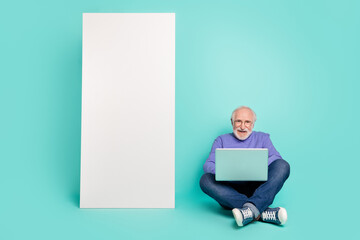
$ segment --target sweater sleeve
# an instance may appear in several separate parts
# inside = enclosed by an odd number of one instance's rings
[[[217,138],[216,138],[212,146],[212,148],[208,158],[203,166],[203,169],[205,173],[210,173],[215,174],[215,152],[216,148],[222,148],[222,142],[220,137],[219,137]]]
[[[273,162],[278,159],[282,159],[281,155],[279,153],[275,148],[270,139],[270,135],[268,133],[264,143],[264,148],[267,148],[268,150],[268,165],[269,165]]]

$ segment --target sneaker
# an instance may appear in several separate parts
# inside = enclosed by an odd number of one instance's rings
[[[261,217],[260,218],[262,221],[276,224],[281,225],[285,224],[287,220],[287,213],[286,209],[281,207],[276,207],[278,208],[268,208],[261,213]]]
[[[240,227],[245,225],[249,223],[254,220],[253,212],[247,207],[239,209],[238,208],[234,208],[232,211],[234,217],[238,226]]]

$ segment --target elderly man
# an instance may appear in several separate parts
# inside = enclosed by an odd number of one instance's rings
[[[231,118],[231,122],[233,127],[233,133],[225,134],[216,138],[213,144],[210,154],[203,167],[205,174],[201,177],[200,184],[201,189],[208,195],[217,201],[220,205],[226,209],[231,209],[238,226],[243,226],[253,221],[258,220],[283,225],[287,219],[287,213],[285,209],[280,207],[274,208],[268,208],[273,201],[277,193],[278,193],[289,176],[290,170],[289,164],[282,158],[273,145],[268,134],[261,132],[252,131],[256,118],[255,112],[247,106],[241,106],[233,111]],[[268,148],[268,180],[264,182],[246,181],[221,182],[215,180],[215,148]]]

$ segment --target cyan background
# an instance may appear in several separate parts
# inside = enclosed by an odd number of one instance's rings
[[[359,128],[360,32],[360,2],[347,0],[337,1],[316,0],[300,1],[279,0],[169,1],[152,0],[148,1],[95,0],[21,1],[1,1],[0,16],[0,161],[0,182],[1,186],[0,209],[0,239],[246,239],[337,239],[341,238],[358,239],[359,167]],[[176,12],[176,209],[79,209],[81,103],[82,12]],[[258,119],[254,130],[269,132],[276,148],[291,165],[291,177],[275,199],[274,206],[286,207],[289,217],[288,223],[283,227],[257,222],[238,229],[230,213],[222,210],[214,201],[202,193],[198,186],[203,164],[217,135],[231,131],[230,112],[239,105],[249,105],[257,112]],[[145,124],[135,117],[133,121],[139,121],[139,128]]]

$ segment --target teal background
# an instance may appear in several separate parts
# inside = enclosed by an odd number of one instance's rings
[[[0,239],[246,239],[341,239],[359,239],[357,230],[359,193],[359,128],[360,32],[360,2],[355,0],[331,1],[292,1],[284,0],[262,1],[229,0],[219,1],[140,1],[102,0],[21,1],[1,1],[0,16],[0,164]],[[79,209],[81,106],[82,12],[176,12],[176,209]],[[289,222],[283,227],[257,222],[243,228],[237,228],[231,214],[221,209],[218,204],[201,192],[198,185],[204,163],[214,140],[217,136],[231,131],[230,112],[239,105],[249,105],[256,111],[258,118],[254,130],[268,132],[276,148],[291,165],[291,176],[276,198],[273,206],[283,206],[288,210]]]

